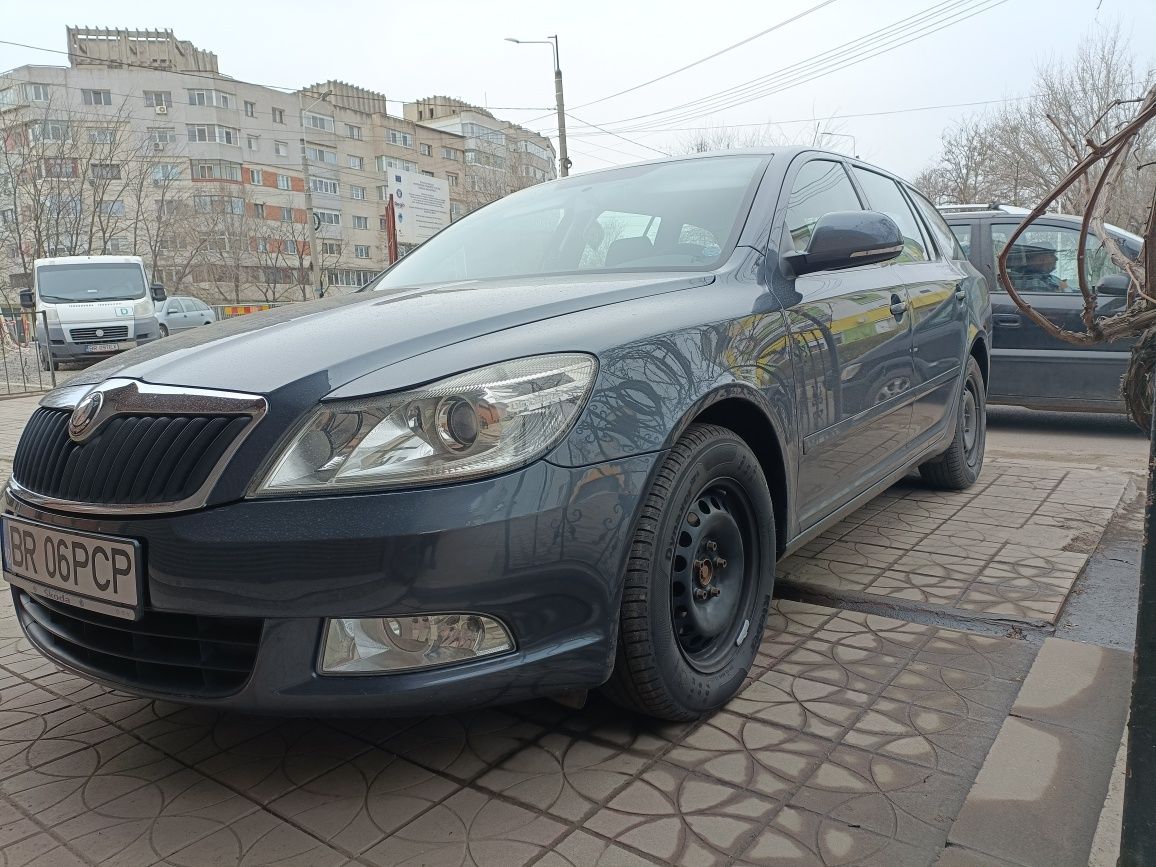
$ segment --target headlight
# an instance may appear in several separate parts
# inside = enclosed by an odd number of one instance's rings
[[[257,487],[257,495],[388,487],[458,481],[508,470],[533,461],[562,441],[588,397],[597,367],[593,356],[574,353],[534,356],[476,369],[411,391],[320,405],[298,430]]]

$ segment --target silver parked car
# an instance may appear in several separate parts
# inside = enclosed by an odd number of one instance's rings
[[[157,318],[160,324],[160,333],[162,337],[183,330],[216,322],[217,318],[215,311],[199,299],[187,296],[172,296],[160,305],[157,312]]]

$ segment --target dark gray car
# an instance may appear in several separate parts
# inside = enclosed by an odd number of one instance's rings
[[[996,278],[996,259],[1024,216],[1023,210],[986,207],[971,208],[948,211],[946,218],[973,264],[985,275],[992,290],[994,328],[989,402],[1041,409],[1126,413],[1120,385],[1134,340],[1128,339],[1087,347],[1075,345],[1049,335],[1018,308]],[[1018,241],[1009,257],[1009,272],[1023,298],[1061,328],[1078,333],[1085,330],[1082,318],[1084,304],[1077,277],[1077,253],[1081,222],[1078,216],[1049,214],[1036,220]],[[1098,238],[1090,234],[1085,253],[1088,284],[1098,289],[1097,313],[1107,316],[1124,311],[1128,281],[1122,270],[1114,264]],[[1142,238],[1114,227],[1107,228],[1122,252],[1133,259],[1139,256]]]
[[[4,557],[20,623],[34,646],[70,670],[140,694],[263,712],[404,714],[604,687],[621,704],[657,716],[684,720],[719,706],[738,691],[759,646],[771,599],[775,562],[918,466],[927,485],[956,490],[974,483],[983,460],[990,315],[986,287],[933,207],[900,180],[830,152],[783,149],[680,158],[578,176],[518,192],[455,223],[401,261],[360,294],[242,317],[179,335],[90,369],[43,400],[21,439],[4,502]]]

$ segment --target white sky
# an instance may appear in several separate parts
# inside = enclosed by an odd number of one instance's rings
[[[398,6],[361,0],[196,1],[176,5],[137,0],[55,0],[5,17],[0,39],[65,49],[65,25],[169,28],[179,37],[216,53],[225,75],[274,86],[296,87],[332,78],[384,92],[392,100],[447,94],[494,107],[495,113],[554,135],[553,115],[498,106],[553,107],[552,57],[548,45],[513,45],[503,37],[560,37],[567,107],[584,121],[626,129],[616,121],[677,106],[764,76],[935,7],[961,16],[998,0],[837,0],[783,28],[688,71],[621,97],[579,107],[699,59],[819,4],[822,0],[423,0]],[[1071,55],[1083,35],[1120,21],[1145,65],[1154,61],[1141,39],[1156,31],[1156,0],[1013,0],[853,66],[695,119],[647,119],[664,130],[621,133],[641,145],[605,135],[592,136],[571,119],[570,145],[575,172],[654,157],[690,133],[670,129],[815,118],[989,100],[1028,94],[1035,65],[1048,56]],[[832,120],[831,127],[854,138],[858,155],[910,178],[936,152],[939,135],[958,116],[985,108],[954,108]],[[0,70],[30,63],[64,65],[63,55],[0,45]],[[849,137],[829,139],[829,146],[851,150]],[[789,134],[803,130],[798,123],[783,127]]]

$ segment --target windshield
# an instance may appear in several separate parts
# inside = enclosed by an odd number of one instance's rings
[[[636,270],[700,270],[715,267],[737,240],[754,186],[768,157],[764,155],[730,155],[630,167],[533,187],[502,199],[456,222],[417,249],[366,288],[376,290],[435,283],[560,273],[599,273]]]
[[[147,287],[142,267],[135,263],[75,264],[45,265],[36,269],[36,286],[40,299],[47,302],[76,302],[130,300],[144,298]]]

